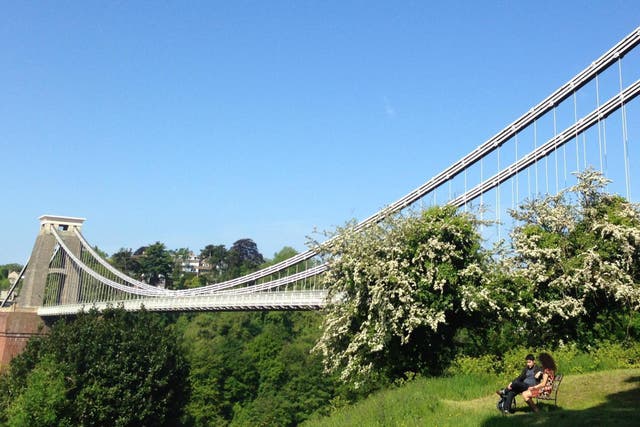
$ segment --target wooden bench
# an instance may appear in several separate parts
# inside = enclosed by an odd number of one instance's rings
[[[563,374],[557,374],[554,379],[552,386],[552,390],[547,394],[541,395],[536,398],[536,403],[539,403],[539,401],[553,401],[554,405],[557,406],[557,398],[559,387],[561,383],[563,378]]]

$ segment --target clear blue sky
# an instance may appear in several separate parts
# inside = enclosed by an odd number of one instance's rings
[[[38,217],[46,213],[88,218],[83,231],[88,240],[110,254],[123,247],[134,248],[160,240],[171,250],[186,246],[197,252],[208,243],[229,245],[239,238],[252,238],[267,258],[286,245],[302,250],[314,227],[324,231],[353,218],[362,219],[407,193],[493,135],[570,78],[640,24],[640,4],[636,1],[405,1],[338,1],[167,2],[163,1],[2,2],[0,17],[0,176],[2,187],[0,264],[27,261],[38,230]]]

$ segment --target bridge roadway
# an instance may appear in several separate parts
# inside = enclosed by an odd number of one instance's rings
[[[150,297],[116,301],[101,302],[39,307],[37,313],[40,317],[51,317],[77,314],[79,312],[93,308],[100,310],[110,307],[122,306],[126,311],[136,311],[143,308],[149,311],[217,311],[248,310],[311,310],[320,309],[326,305],[327,290],[305,290],[303,291],[275,291],[240,294],[220,294],[189,296]]]

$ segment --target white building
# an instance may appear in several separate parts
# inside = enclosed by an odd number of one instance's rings
[[[201,265],[199,257],[192,252],[191,251],[188,258],[182,262],[181,268],[183,272],[194,273],[198,274],[200,271],[200,265]]]

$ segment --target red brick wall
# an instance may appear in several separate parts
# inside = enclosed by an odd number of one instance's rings
[[[0,312],[0,370],[6,368],[11,360],[24,349],[29,338],[35,335],[47,334],[47,330],[41,318],[34,312],[22,312],[16,311],[14,312]]]

